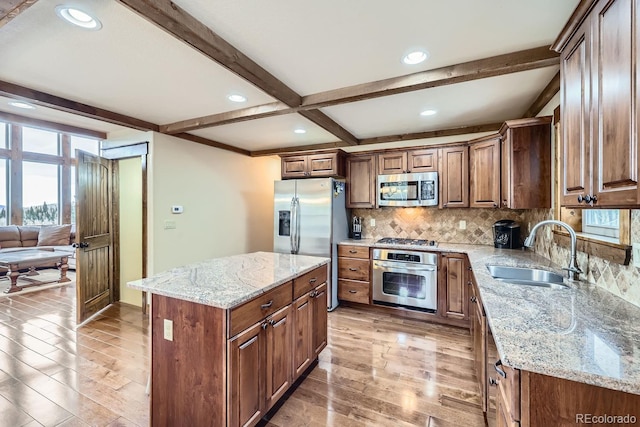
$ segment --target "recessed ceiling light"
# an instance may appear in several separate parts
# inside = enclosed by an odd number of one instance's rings
[[[16,101],[12,102],[9,102],[8,104],[14,107],[25,109],[35,109],[35,106],[32,105],[27,103]]]
[[[102,24],[98,19],[83,11],[77,8],[65,5],[60,5],[55,8],[57,15],[66,21],[72,24],[88,30],[98,30],[102,28]]]
[[[402,62],[409,65],[413,65],[418,64],[426,60],[429,56],[428,52],[424,50],[415,50],[417,51],[412,51],[408,53],[402,58]]]
[[[231,94],[227,97],[230,101],[238,103],[246,102],[247,100],[248,99],[244,96],[239,94]]]
[[[307,130],[299,128],[294,130],[294,133],[299,134],[305,134]]]
[[[436,114],[437,112],[437,111],[432,109],[428,109],[423,111],[419,114],[422,116],[431,116]]]

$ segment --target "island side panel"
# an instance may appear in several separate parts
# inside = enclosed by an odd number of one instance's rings
[[[193,426],[208,425],[222,426],[226,424],[226,310],[205,305],[154,294],[152,298],[152,382],[151,407],[151,426],[189,425]],[[165,319],[173,322],[173,341],[165,339]]]

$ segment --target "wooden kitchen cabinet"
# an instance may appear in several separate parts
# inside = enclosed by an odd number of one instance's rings
[[[457,320],[469,321],[469,300],[468,269],[467,256],[463,254],[449,253],[445,254],[443,253],[441,257],[441,276],[445,283],[445,294],[441,296],[441,306],[444,317]]]
[[[303,373],[310,365],[312,361],[313,319],[313,302],[309,292],[294,301],[293,306],[294,323],[293,340],[294,351],[293,354],[293,362],[294,376],[296,377]]]
[[[500,129],[501,141],[501,207],[513,209],[528,209],[551,208],[551,117],[532,118],[506,121]]]
[[[327,283],[323,283],[311,292],[312,312],[312,338],[311,342],[312,346],[312,359],[317,358],[320,352],[327,346],[328,338],[328,312],[327,310],[328,304]]]
[[[369,248],[364,246],[338,245],[338,297],[340,300],[354,302],[364,304],[370,304],[370,296],[371,290],[370,274],[371,264],[369,256]]]
[[[639,163],[637,122],[640,114],[636,106],[637,100],[640,95],[639,78],[636,61],[640,50],[640,44],[635,42],[638,38],[639,16],[636,12],[637,2],[630,0],[601,0],[592,2],[593,8],[585,7],[569,21],[551,48],[561,53],[561,179],[561,202],[562,206],[587,207],[631,207],[639,205],[638,186]]]
[[[409,173],[434,172],[438,170],[437,149],[422,149],[418,150],[385,152],[378,155],[378,168],[379,174],[394,174]]]
[[[500,135],[490,135],[470,141],[469,150],[470,176],[470,207],[487,208],[495,208],[499,207],[500,201],[500,171],[501,149],[501,139]]]
[[[466,146],[454,146],[439,149],[439,165],[440,199],[439,206],[442,208],[450,208],[469,207],[469,148]]]
[[[310,154],[303,154],[285,155],[281,156],[281,175],[282,179],[299,178],[327,177],[344,177],[344,161],[345,153],[341,150],[321,152]]]
[[[346,160],[346,208],[376,208],[376,179],[377,175],[376,168],[376,161],[377,157],[374,153],[369,155],[349,156]]]
[[[483,306],[475,283],[471,280],[471,295],[470,299],[471,305],[471,325],[473,344],[474,363],[478,385],[480,393],[480,399],[483,412],[487,413],[487,391],[486,346],[486,332],[487,324]]]
[[[267,321],[266,332],[266,360],[265,364],[266,384],[266,410],[270,409],[284,394],[291,385],[293,376],[292,371],[293,366],[292,361],[293,350],[292,341],[292,336],[293,324],[291,310],[291,304],[277,312]]]

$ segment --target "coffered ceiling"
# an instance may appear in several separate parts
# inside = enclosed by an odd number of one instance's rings
[[[547,49],[578,4],[578,0],[499,0],[442,2],[434,0],[404,0],[400,3],[381,0],[275,0],[271,1],[237,0],[50,0],[10,0],[0,7],[0,114],[22,115],[106,133],[128,127],[158,131],[251,154],[267,154],[276,150],[342,146],[346,148],[437,135],[443,130],[455,136],[496,128],[502,121],[521,117],[557,91],[558,56]],[[73,6],[97,17],[103,25],[99,31],[91,31],[70,25],[55,14],[58,4]],[[400,60],[405,53],[417,48],[429,51],[429,58],[419,65],[406,65]],[[20,110],[7,103],[18,98],[37,106],[32,110]],[[227,100],[229,94],[242,94],[248,101],[239,104]],[[429,108],[438,111],[435,115],[424,117],[419,113]],[[534,103],[543,91],[545,98]]]

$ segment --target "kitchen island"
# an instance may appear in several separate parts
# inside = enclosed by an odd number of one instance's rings
[[[151,422],[152,426],[171,425],[209,425],[222,426],[255,425],[307,369],[326,345],[327,327],[327,268],[330,258],[260,252],[208,260],[173,269],[145,279],[129,282],[128,287],[152,293],[151,316],[152,339],[151,370]]]

